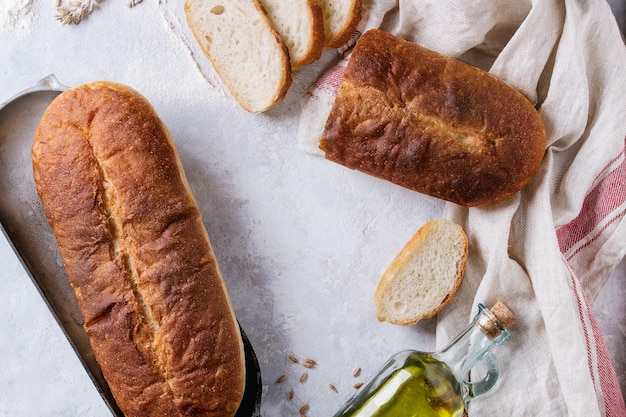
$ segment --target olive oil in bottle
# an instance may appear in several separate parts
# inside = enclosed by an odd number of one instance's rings
[[[499,369],[491,350],[496,346],[509,338],[510,334],[507,328],[515,322],[515,318],[504,304],[498,302],[491,311],[480,303],[478,312],[471,324],[441,351],[429,353],[412,350],[402,351],[393,356],[374,377],[333,416],[336,417],[459,417],[463,414],[464,403],[489,390],[494,386],[499,374]],[[481,361],[487,365],[487,374],[481,381],[469,382],[464,379],[473,367]]]
[[[447,365],[433,358],[430,354],[414,351],[405,351],[396,355],[393,360],[379,373],[379,377],[366,385],[357,400],[353,402],[339,415],[343,417],[421,416],[428,417],[453,417],[460,416],[463,411],[463,405],[461,397],[460,385]]]

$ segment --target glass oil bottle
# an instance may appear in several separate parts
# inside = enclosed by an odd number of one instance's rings
[[[491,349],[510,338],[509,327],[515,323],[515,317],[503,303],[498,302],[490,309],[481,304],[478,305],[478,312],[470,324],[442,350],[431,353],[409,350],[399,352],[387,361],[380,371],[333,416],[336,417],[462,417],[465,403],[490,390],[499,378],[499,366]],[[470,370],[481,362],[486,366],[486,374],[480,381],[472,382],[466,380]]]

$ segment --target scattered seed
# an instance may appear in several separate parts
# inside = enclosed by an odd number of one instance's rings
[[[304,363],[304,366],[307,367],[313,368],[314,367],[317,365],[317,362],[314,360],[310,358],[307,358]]]
[[[357,377],[359,376],[361,372],[361,368],[359,367],[358,367],[354,370],[353,375],[353,377]]]
[[[329,384],[329,388],[336,393],[338,392],[337,388],[332,384]]]
[[[299,360],[293,355],[291,354],[288,356],[290,360],[294,363],[299,363]]]
[[[302,374],[300,378],[300,383],[301,383],[305,382],[308,377],[308,375],[306,372]]]
[[[284,382],[287,378],[287,375],[282,375],[277,379],[276,383],[280,383]]]
[[[290,392],[289,390],[288,397],[289,401],[291,401],[293,399],[294,395],[294,393],[292,389]]]
[[[355,384],[352,386],[356,389],[358,389],[362,387],[364,383],[363,382],[359,382]]]
[[[308,403],[305,403],[300,409],[299,411],[301,415],[303,415],[308,411],[309,407]]]

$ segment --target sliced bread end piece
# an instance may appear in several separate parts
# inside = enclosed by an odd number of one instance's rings
[[[288,50],[257,0],[185,0],[185,13],[188,24],[197,41],[218,75],[232,95],[243,108],[250,112],[263,112],[283,99],[291,83],[291,69]]]
[[[432,317],[450,302],[461,282],[466,268],[468,253],[468,239],[462,227],[446,219],[440,218],[429,221],[411,238],[392,262],[381,278],[374,297],[376,314],[379,320],[399,325],[413,325],[422,319]]]
[[[319,0],[324,13],[325,34],[325,47],[330,48],[339,48],[349,41],[353,34],[361,18],[362,0]]]
[[[325,32],[323,10],[318,0],[300,0],[287,2],[283,0],[259,0],[273,25],[287,47],[289,52],[292,69],[297,70],[320,59],[323,50],[325,41]]]

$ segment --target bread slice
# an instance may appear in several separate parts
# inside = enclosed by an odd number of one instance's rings
[[[413,236],[392,262],[382,277],[375,293],[374,302],[376,313],[379,320],[399,325],[412,325],[424,318],[432,317],[450,302],[461,282],[466,268],[468,253],[468,239],[462,227],[444,218],[438,218],[428,222]]]
[[[250,112],[262,112],[279,102],[285,95],[291,83],[291,69],[288,50],[257,0],[186,0],[184,8],[188,25],[203,51],[211,62],[215,70],[232,95],[244,109]]]
[[[259,0],[273,25],[287,47],[289,52],[292,69],[296,70],[318,60],[321,56],[325,41],[325,32],[322,8],[318,0],[294,0],[290,1],[280,0]]]
[[[338,48],[345,44],[352,36],[361,18],[362,0],[320,0],[324,14],[325,36],[326,37],[325,44],[326,48]]]

